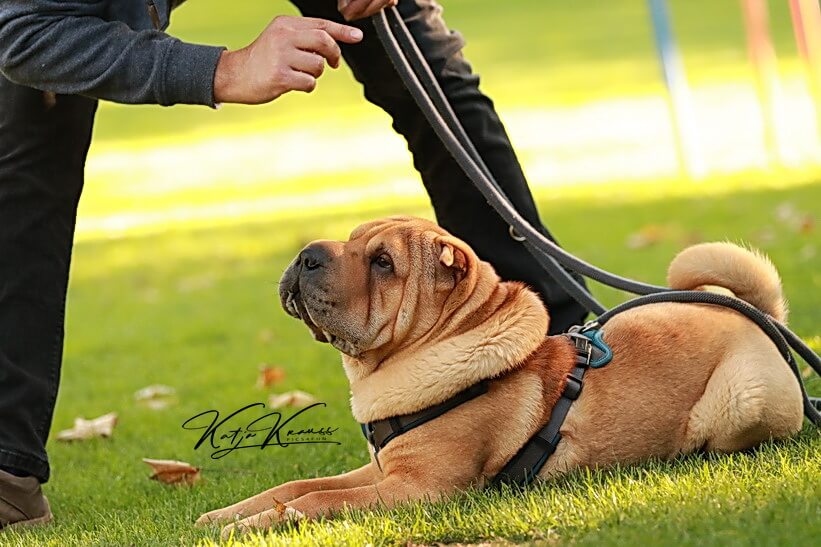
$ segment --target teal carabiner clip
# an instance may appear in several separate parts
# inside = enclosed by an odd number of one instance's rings
[[[608,364],[612,360],[613,356],[612,350],[609,346],[603,339],[603,333],[601,329],[592,329],[578,333],[589,339],[592,345],[599,350],[603,355],[597,359],[593,360],[592,357],[588,367],[595,368],[601,368]]]

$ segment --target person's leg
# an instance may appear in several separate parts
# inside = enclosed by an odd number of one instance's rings
[[[353,46],[342,46],[343,53],[355,76],[363,85],[366,98],[392,115],[394,128],[405,137],[430,198],[439,224],[471,245],[480,257],[492,263],[503,279],[524,281],[539,292],[548,306],[551,317],[550,333],[563,332],[570,326],[582,321],[587,313],[547,275],[525,248],[510,237],[507,224],[495,213],[443,146],[405,88],[383,49],[370,19],[355,23],[366,33],[363,42]],[[448,29],[441,15],[442,9],[434,0],[400,0],[398,8],[472,141],[508,197],[523,216],[549,236],[548,232],[542,225],[525,177],[505,130],[490,99],[479,90],[479,80],[461,53],[464,43],[460,35]],[[334,2],[326,0],[292,0],[305,15],[342,21]]]
[[[55,101],[47,99],[42,92],[17,85],[0,76],[0,468],[16,475],[32,475],[42,483],[48,480],[50,472],[45,446],[51,423],[59,381],[63,344],[64,309],[77,205],[82,188],[84,164],[91,137],[96,101],[78,96],[58,96]]]

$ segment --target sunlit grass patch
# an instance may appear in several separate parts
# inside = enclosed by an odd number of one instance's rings
[[[410,544],[542,541],[589,545],[672,544],[690,545],[739,543],[748,544],[753,537],[769,545],[789,545],[812,540],[821,530],[817,498],[821,493],[821,465],[818,459],[808,461],[801,457],[811,452],[819,441],[816,431],[782,444],[771,444],[748,454],[685,458],[673,463],[654,462],[631,468],[577,472],[568,477],[522,490],[470,492],[445,502],[409,504],[392,511],[344,512],[336,520],[304,523],[275,532],[237,538],[236,545],[399,545]],[[782,511],[806,525],[791,529],[778,525]]]

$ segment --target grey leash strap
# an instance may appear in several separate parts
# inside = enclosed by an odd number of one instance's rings
[[[566,268],[610,286],[636,294],[647,294],[669,290],[664,287],[645,284],[604,271],[574,256],[557,245],[535,228],[516,211],[493,178],[487,176],[468,150],[476,150],[472,145],[467,149],[456,136],[443,116],[448,116],[452,123],[461,125],[457,118],[439,111],[431,98],[431,94],[438,97],[440,103],[447,103],[447,99],[395,7],[389,8],[372,17],[379,38],[382,42],[388,55],[413,98],[443,144],[488,202],[516,233],[540,249],[540,254],[546,255]],[[409,56],[418,66],[427,67],[421,75],[428,87],[424,86],[409,61]],[[565,282],[579,286],[566,271],[559,267],[555,273],[566,278]],[[397,39],[403,39],[410,49],[406,56]],[[574,290],[570,294],[588,301],[592,296],[582,297]],[[597,309],[604,309],[599,303]]]

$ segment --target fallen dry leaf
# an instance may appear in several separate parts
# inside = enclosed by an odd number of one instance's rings
[[[268,400],[268,406],[274,409],[286,407],[305,407],[318,401],[311,394],[298,390],[280,394],[272,394]]]
[[[194,467],[185,462],[173,460],[161,460],[144,458],[142,461],[152,468],[153,473],[149,478],[166,484],[181,485],[192,485],[200,480],[200,468]]]
[[[628,249],[640,249],[645,248],[660,242],[663,238],[664,230],[660,225],[650,224],[644,226],[637,231],[629,235],[625,243]]]
[[[58,441],[71,441],[86,440],[99,437],[110,437],[117,422],[117,414],[112,412],[91,420],[87,420],[81,417],[75,419],[73,428],[65,430],[59,432],[56,437]]]
[[[273,367],[264,364],[259,366],[259,373],[257,381],[257,388],[262,389],[268,388],[272,385],[277,384],[283,381],[285,377],[285,370],[279,367]]]
[[[176,390],[169,386],[158,384],[154,384],[141,389],[134,393],[134,397],[137,402],[153,410],[160,410],[166,408],[175,402]]]
[[[813,215],[805,213],[796,207],[793,203],[787,202],[783,202],[776,207],[775,212],[775,217],[784,224],[803,235],[807,235],[813,232],[815,225],[815,219]]]
[[[285,513],[287,509],[286,505],[275,498],[273,498],[274,506],[274,508],[280,517],[284,516]]]
[[[798,224],[798,231],[804,235],[808,235],[813,232],[815,225],[815,220],[813,216],[808,214],[801,218]]]

